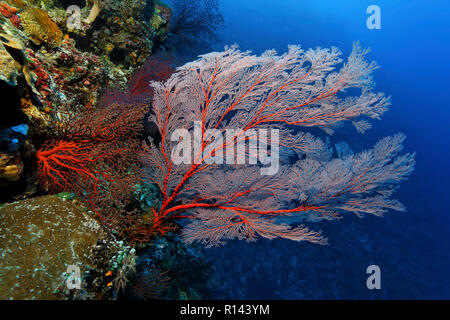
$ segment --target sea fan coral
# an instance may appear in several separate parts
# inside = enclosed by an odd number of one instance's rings
[[[154,81],[166,81],[176,70],[175,66],[177,59],[175,56],[158,51],[149,58],[142,67],[138,68],[132,75],[128,85],[128,91],[112,88],[107,88],[99,101],[100,105],[105,106],[115,103],[135,105],[142,104],[149,105],[153,97],[154,89],[151,83]]]
[[[391,197],[398,183],[406,179],[414,168],[414,154],[400,155],[405,137],[400,134],[382,139],[371,150],[335,159],[324,157],[325,143],[305,130],[314,126],[332,134],[334,128],[345,121],[352,121],[359,132],[371,126],[364,118],[379,119],[387,109],[390,99],[383,94],[372,92],[372,72],[378,65],[365,61],[367,51],[356,44],[346,63],[342,64],[338,48],[304,50],[297,46],[290,46],[288,52],[279,56],[272,50],[256,56],[229,46],[224,52],[213,52],[183,66],[165,83],[154,83],[155,91],[151,120],[155,123],[162,138],[161,142],[152,146],[148,159],[150,170],[149,178],[158,185],[163,195],[163,202],[159,212],[155,212],[155,225],[174,219],[190,218],[194,221],[183,230],[186,242],[201,241],[209,246],[222,244],[223,240],[237,238],[252,241],[259,236],[271,239],[278,237],[324,244],[326,240],[321,234],[297,224],[302,221],[316,219],[334,219],[345,213],[381,215],[388,210],[404,210],[403,206]],[[281,166],[278,161],[279,145],[297,152],[299,161]],[[268,153],[255,154],[250,144],[269,147]],[[341,92],[350,88],[360,89],[357,96],[340,96]],[[217,135],[218,130],[227,134],[226,140]],[[251,166],[243,166],[247,158]],[[241,151],[235,156],[235,146]],[[271,137],[266,136],[271,129]]]
[[[171,2],[173,8],[173,12],[170,27],[170,31],[169,44],[175,47],[178,53],[187,56],[194,56],[200,53],[204,53],[211,49],[211,45],[218,41],[217,33],[223,26],[223,17],[218,8],[218,0],[177,0]]]
[[[39,179],[43,187],[53,192],[59,191],[73,192],[88,203],[93,210],[102,218],[101,214],[96,208],[100,199],[121,199],[130,195],[136,183],[140,182],[141,172],[141,164],[140,159],[141,149],[138,137],[142,130],[143,109],[137,107],[133,109],[127,105],[113,105],[106,108],[87,110],[79,115],[71,113],[62,117],[58,136],[47,142],[36,153],[39,169]]]

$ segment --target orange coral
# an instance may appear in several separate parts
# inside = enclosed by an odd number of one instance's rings
[[[44,42],[54,46],[59,46],[62,41],[63,33],[52,19],[48,16],[47,12],[37,8],[33,7],[27,7],[21,14],[21,20],[24,30],[36,44],[40,44]]]
[[[25,4],[23,0],[10,0],[9,2],[13,5],[20,7],[23,7]]]

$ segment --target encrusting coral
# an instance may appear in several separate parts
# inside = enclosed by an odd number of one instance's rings
[[[69,265],[76,265],[80,267],[81,272],[86,271],[91,259],[92,251],[98,240],[104,239],[105,235],[96,221],[88,215],[79,203],[67,202],[55,195],[28,199],[7,205],[0,210],[0,268],[1,272],[0,283],[0,299],[56,299],[55,290],[65,280],[62,276]]]

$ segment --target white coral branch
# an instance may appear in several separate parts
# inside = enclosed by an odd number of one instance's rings
[[[94,2],[93,3],[91,10],[88,16],[84,21],[84,22],[88,24],[92,24],[96,19],[100,12],[101,11],[100,0],[90,0]],[[89,2],[88,0],[86,1]]]

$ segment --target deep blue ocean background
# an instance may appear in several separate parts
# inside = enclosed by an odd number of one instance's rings
[[[354,41],[360,41],[363,46],[373,48],[368,58],[377,61],[381,67],[374,74],[378,90],[392,96],[392,105],[381,121],[372,122],[374,127],[364,135],[360,135],[353,129],[346,127],[338,130],[332,141],[345,141],[356,151],[370,147],[382,137],[399,132],[407,134],[405,149],[409,152],[416,151],[416,169],[408,182],[402,184],[397,196],[407,207],[407,213],[390,212],[382,218],[371,216],[361,219],[350,215],[339,221],[316,223],[313,227],[322,228],[331,245],[325,246],[281,240],[260,240],[255,243],[233,241],[221,248],[205,249],[212,260],[221,284],[214,293],[213,298],[244,299],[450,299],[450,185],[449,154],[450,146],[449,123],[450,29],[450,1],[420,1],[390,0],[383,1],[347,0],[343,1],[329,0],[219,0],[226,26],[218,50],[226,44],[238,43],[242,49],[259,53],[274,47],[280,54],[285,51],[288,44],[301,44],[303,48],[338,46],[347,57]],[[366,286],[366,268],[373,263],[381,267],[381,290],[368,290]],[[381,30],[369,30],[366,26],[366,8],[373,3],[381,8]]]

